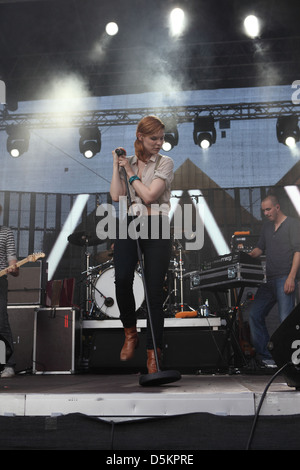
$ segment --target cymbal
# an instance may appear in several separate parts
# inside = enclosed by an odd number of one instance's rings
[[[79,246],[93,246],[98,245],[104,243],[105,240],[102,240],[97,237],[94,233],[82,232],[76,232],[68,236],[68,241],[72,244]]]

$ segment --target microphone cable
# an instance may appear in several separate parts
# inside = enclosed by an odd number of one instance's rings
[[[254,433],[259,415],[259,413],[266,395],[268,390],[270,386],[274,380],[287,366],[291,365],[291,362],[288,362],[277,371],[272,377],[269,382],[266,386],[261,397],[259,404],[256,411],[249,438],[247,443],[246,450],[250,450],[251,444],[253,439]]]

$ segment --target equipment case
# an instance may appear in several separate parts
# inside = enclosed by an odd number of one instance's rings
[[[35,310],[34,327],[33,364],[33,373],[56,374],[70,374],[75,373],[78,361],[80,357],[81,337],[81,324],[80,320],[79,309],[72,307],[58,308],[40,308]]]
[[[237,263],[239,264],[229,266],[225,268],[217,268],[199,272],[200,284],[195,287],[192,276],[190,286],[191,290],[198,288],[205,288],[220,287],[225,289],[244,286],[242,285],[250,285],[257,286],[264,282],[265,282],[265,274],[262,268],[258,270],[257,266],[245,265]]]

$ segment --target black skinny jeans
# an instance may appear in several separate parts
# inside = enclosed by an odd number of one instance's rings
[[[163,312],[163,287],[165,278],[169,265],[171,254],[171,242],[170,237],[163,239],[160,232],[160,238],[156,239],[147,238],[143,237],[139,238],[139,242],[143,256],[145,279],[149,302],[156,346],[162,349],[163,343],[164,314]],[[136,325],[136,312],[133,288],[134,273],[138,262],[137,240],[128,237],[125,239],[117,239],[114,248],[115,279],[116,293],[116,297],[120,313],[120,318],[125,329]],[[153,349],[152,337],[149,322],[147,328],[147,349]],[[159,217],[157,216],[147,217],[148,221],[153,217]],[[149,235],[150,233],[150,221],[149,224]]]
[[[6,358],[7,362],[6,365],[10,367],[14,367],[15,363],[13,355],[14,348],[13,343],[13,339],[8,317],[7,304],[8,282],[6,276],[0,278],[0,339],[4,340],[6,347]]]

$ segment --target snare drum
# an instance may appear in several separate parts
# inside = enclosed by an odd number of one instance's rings
[[[96,280],[94,284],[93,291],[93,298],[98,308],[101,312],[109,317],[114,318],[119,318],[120,314],[116,299],[115,288],[115,271],[114,267],[110,267],[105,269]],[[140,308],[144,300],[144,291],[143,282],[140,274],[136,270],[134,276],[133,288],[134,298],[135,296],[136,311]]]

